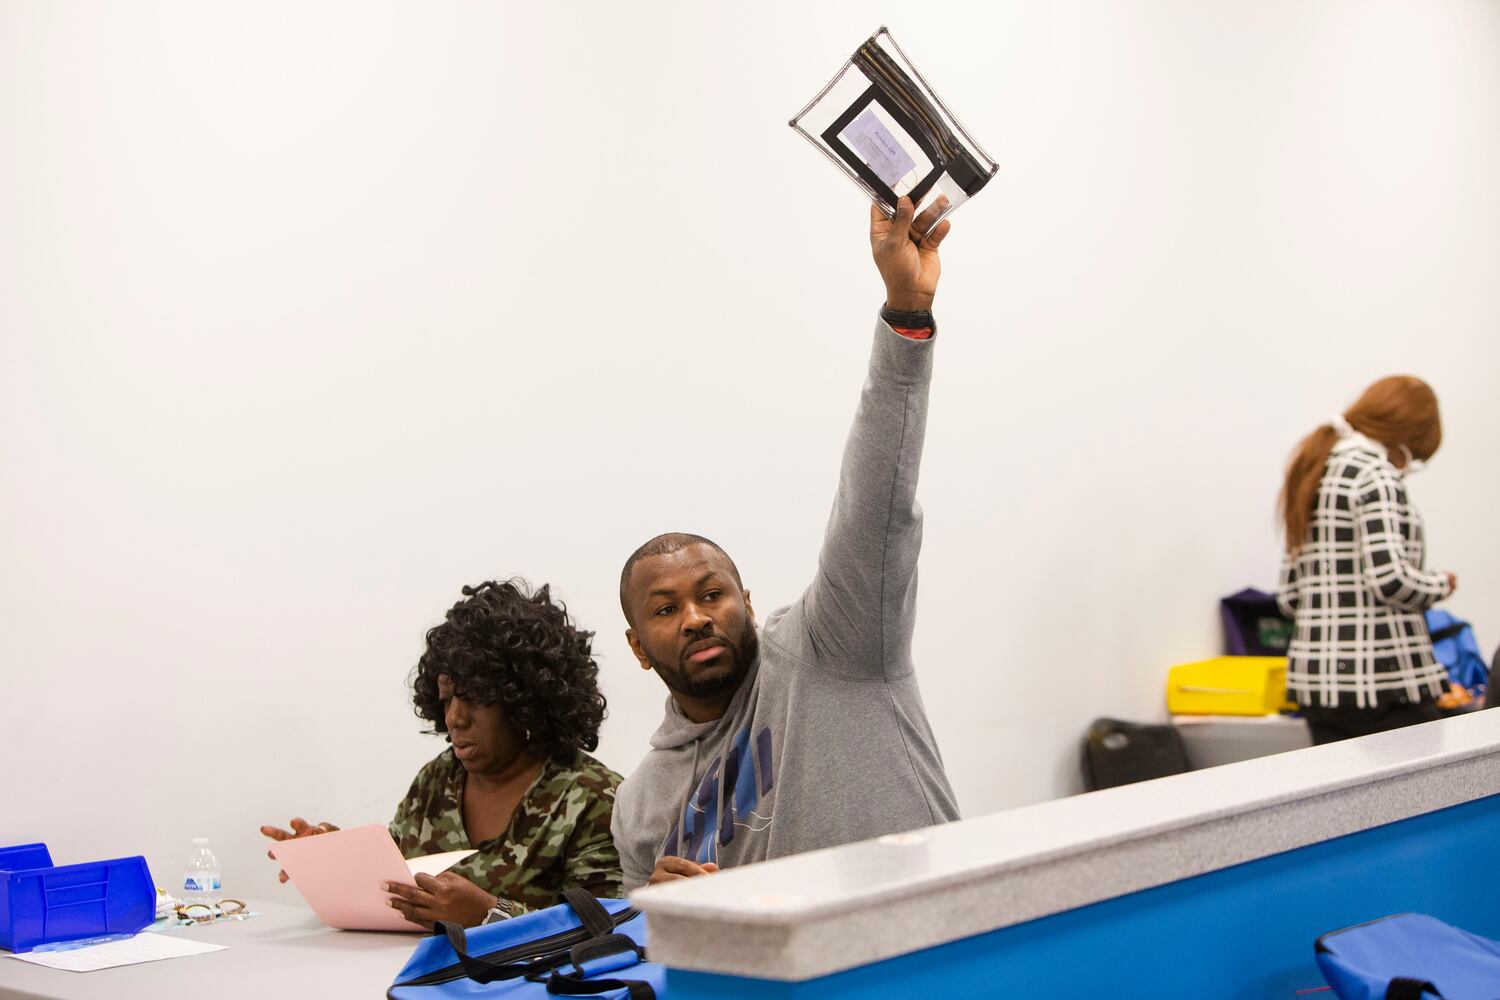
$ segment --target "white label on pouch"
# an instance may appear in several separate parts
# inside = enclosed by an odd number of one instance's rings
[[[874,173],[888,186],[892,187],[903,177],[914,169],[916,163],[906,151],[895,139],[871,109],[867,109],[840,132],[840,137],[859,154]]]

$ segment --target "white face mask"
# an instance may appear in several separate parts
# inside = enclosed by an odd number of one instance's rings
[[[1405,457],[1405,465],[1398,471],[1402,477],[1413,475],[1421,471],[1426,467],[1426,463],[1421,459],[1415,458],[1407,444],[1402,443],[1397,446]]]

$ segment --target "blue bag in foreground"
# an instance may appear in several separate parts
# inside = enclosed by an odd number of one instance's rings
[[[1500,943],[1470,933],[1423,914],[1397,914],[1322,935],[1315,944],[1316,959],[1329,985],[1341,1000],[1418,1000],[1429,997],[1445,1000],[1494,1000],[1500,996]]]
[[[466,931],[457,924],[442,922],[433,936],[423,939],[386,994],[389,1000],[458,1000],[462,998],[504,998],[508,1000],[537,1000],[550,996],[593,996],[650,1000],[664,997],[665,967],[644,960],[645,917],[623,900],[599,900],[581,889],[564,889],[565,904]]]

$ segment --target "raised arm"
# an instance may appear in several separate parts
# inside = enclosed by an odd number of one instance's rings
[[[815,578],[801,601],[802,624],[819,666],[852,676],[898,676],[910,670],[910,648],[922,519],[915,497],[924,437],[934,329],[930,311],[940,271],[938,249],[951,225],[944,220],[919,241],[913,238],[913,210],[910,201],[902,198],[895,218],[888,220],[872,206],[870,236],[872,252],[886,288],[886,303],[876,329],[867,378],[842,459],[840,478]],[[915,229],[925,230],[928,219],[917,219]],[[928,210],[937,214],[945,205]]]
[[[1369,585],[1383,603],[1405,611],[1422,611],[1449,595],[1452,588],[1447,574],[1424,570],[1407,557],[1406,538],[1401,530],[1406,504],[1405,492],[1399,481],[1387,471],[1376,468],[1357,490],[1354,513],[1361,546],[1363,570]]]

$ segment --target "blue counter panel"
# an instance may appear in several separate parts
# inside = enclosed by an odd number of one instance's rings
[[[1322,933],[1394,912],[1425,912],[1482,935],[1500,938],[1500,871],[1494,863],[1500,843],[1500,795],[1491,797],[818,979],[795,983],[669,970],[669,995],[675,1000],[804,998],[943,997],[1090,997],[1213,1000],[1295,999],[1299,992],[1326,986],[1313,959],[1313,942]],[[1312,1000],[1333,996],[1327,990],[1302,995]]]

